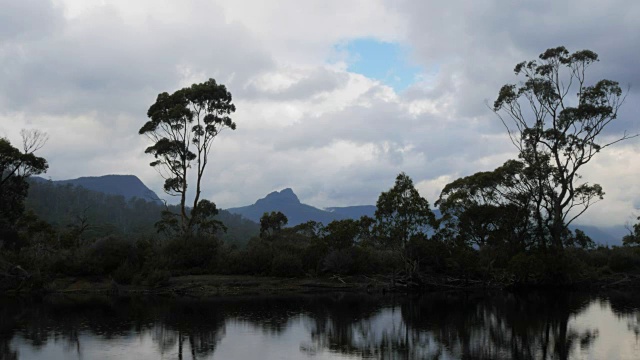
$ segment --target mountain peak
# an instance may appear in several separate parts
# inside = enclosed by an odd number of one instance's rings
[[[279,191],[275,191],[270,193],[264,198],[257,200],[255,204],[266,204],[270,203],[291,204],[300,204],[300,200],[291,188],[286,188],[278,192]]]

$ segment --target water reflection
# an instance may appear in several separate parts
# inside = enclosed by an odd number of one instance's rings
[[[318,296],[222,298],[203,301],[180,299],[142,298],[117,299],[111,298],[71,298],[55,297],[40,301],[29,299],[0,299],[0,360],[34,359],[105,358],[143,359],[288,358],[459,359],[507,359],[640,358],[640,299],[634,294],[615,293],[603,296],[569,293],[560,294],[538,293],[517,294],[505,293],[436,293],[417,297],[395,296],[365,296],[349,294],[333,294]]]

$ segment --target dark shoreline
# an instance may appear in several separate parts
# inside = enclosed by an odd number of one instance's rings
[[[154,295],[175,297],[208,298],[223,296],[315,294],[338,292],[378,294],[393,293],[411,293],[416,294],[440,291],[497,290],[522,291],[551,290],[586,291],[592,292],[607,291],[618,291],[629,292],[640,291],[640,275],[623,273],[618,273],[595,279],[590,279],[568,284],[502,284],[493,282],[485,283],[478,281],[464,281],[443,276],[430,278],[420,285],[404,283],[399,281],[394,283],[389,276],[339,276],[292,278],[287,278],[239,275],[187,275],[170,277],[167,282],[159,286],[131,285],[118,284],[110,278],[84,277],[71,277],[57,278],[44,284],[37,286],[28,280],[20,287],[0,292],[0,296],[16,294],[25,295],[72,294],[91,294],[117,296]]]

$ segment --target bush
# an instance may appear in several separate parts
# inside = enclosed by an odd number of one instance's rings
[[[167,284],[171,275],[169,271],[160,269],[156,269],[151,271],[147,277],[146,282],[148,286],[155,287],[163,286]]]
[[[248,255],[246,250],[239,250],[234,247],[226,247],[221,248],[218,254],[217,265],[217,272],[223,274],[232,274],[236,275],[249,273],[247,262]]]
[[[247,248],[246,257],[243,259],[244,267],[249,274],[267,274],[272,271],[273,253],[269,245],[259,239],[255,238],[249,241]]]
[[[409,241],[406,248],[406,252],[410,260],[417,261],[421,271],[435,272],[438,273],[445,271],[446,267],[446,259],[449,255],[449,250],[444,242],[432,238],[428,239],[422,236],[414,236]]]
[[[131,257],[135,257],[135,253],[133,250],[133,242],[114,236],[108,236],[98,240],[89,247],[87,262],[93,274],[110,274]]]
[[[613,271],[618,272],[622,272],[635,271],[640,269],[640,253],[639,249],[634,248],[630,247],[615,247],[611,249],[608,266]]]
[[[57,274],[69,276],[79,276],[94,275],[96,272],[95,266],[91,265],[91,259],[88,249],[84,249],[75,252],[75,253],[70,250],[59,250],[53,257],[51,261],[50,270],[53,274]]]
[[[509,260],[508,267],[509,272],[514,275],[517,283],[535,283],[539,281],[542,276],[543,264],[541,260],[535,255],[523,253],[518,253]]]
[[[352,273],[354,262],[351,249],[339,249],[330,251],[325,257],[322,262],[322,270],[330,273],[341,274],[343,275]]]
[[[282,277],[299,277],[304,275],[303,270],[302,262],[300,257],[294,255],[289,253],[280,253],[274,257],[272,265],[272,275]]]
[[[112,276],[115,281],[120,284],[131,284],[138,270],[136,266],[132,265],[129,261],[125,261],[113,272]]]
[[[200,273],[215,270],[216,265],[215,261],[220,244],[219,240],[209,237],[196,237],[192,238],[176,238],[169,241],[164,248],[163,253],[171,270],[186,271],[191,273],[196,272]]]

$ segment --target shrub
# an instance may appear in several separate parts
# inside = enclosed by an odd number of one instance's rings
[[[93,274],[109,274],[116,270],[119,266],[130,258],[130,256],[134,256],[132,242],[115,236],[109,236],[97,240],[96,242],[89,247],[87,262],[91,269]]]
[[[113,272],[112,276],[115,281],[120,284],[131,284],[138,270],[136,266],[132,265],[129,261],[125,261]]]
[[[193,272],[204,272],[214,270],[216,265],[215,261],[220,244],[219,240],[209,237],[195,237],[193,238],[176,238],[169,241],[165,246],[163,250],[164,256],[167,260],[169,267],[174,270]]]
[[[246,256],[243,260],[244,266],[247,272],[251,274],[267,274],[272,270],[273,254],[270,245],[259,239],[255,238],[249,241],[249,243],[247,247]]]
[[[155,269],[148,274],[146,281],[147,285],[153,287],[157,287],[167,285],[170,277],[170,272],[167,270],[159,269]]]
[[[303,268],[301,258],[290,253],[280,253],[274,257],[272,265],[272,275],[283,277],[298,277],[303,275]]]
[[[634,271],[640,269],[640,252],[638,249],[631,247],[615,247],[611,249],[611,250],[608,264],[611,270],[617,272],[621,272]]]
[[[354,261],[351,249],[337,249],[329,252],[325,257],[322,262],[322,270],[330,273],[341,274],[350,274],[353,269]]]

